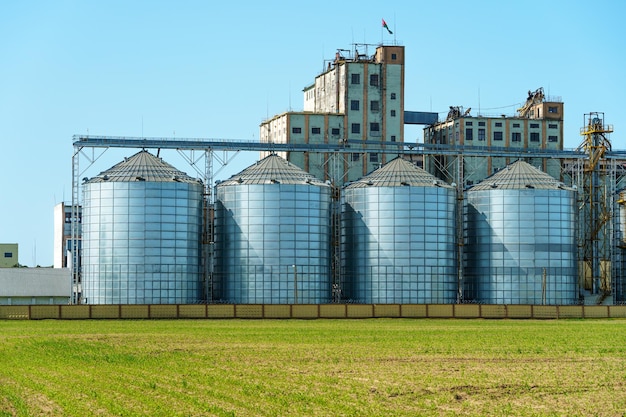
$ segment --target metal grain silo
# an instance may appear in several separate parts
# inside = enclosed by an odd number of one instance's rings
[[[456,190],[415,165],[401,158],[397,158],[369,175],[344,187],[342,194],[341,260],[344,279],[343,288],[345,297],[359,303],[453,303],[457,300],[458,288],[456,232]]]
[[[527,163],[518,160],[465,192],[464,298],[469,301],[492,304],[573,304],[578,302],[575,191]]]
[[[617,205],[617,209],[619,216],[615,225],[617,230],[616,253],[617,268],[615,270],[615,276],[613,282],[613,286],[614,300],[615,304],[626,304],[626,190],[621,190],[618,192]]]
[[[260,304],[325,303],[330,300],[331,288],[330,220],[331,194],[330,186],[276,155],[270,155],[216,186],[215,229],[215,257],[214,296],[226,302]]]
[[[82,278],[84,301],[90,304],[159,304],[194,303],[201,299],[200,246],[202,214],[203,183],[188,176],[146,151],[142,151],[84,183]]]

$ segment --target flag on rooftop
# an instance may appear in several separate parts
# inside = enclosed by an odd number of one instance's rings
[[[393,33],[389,28],[387,24],[384,19],[383,17],[382,22],[382,26],[387,30],[389,34],[393,34]]]

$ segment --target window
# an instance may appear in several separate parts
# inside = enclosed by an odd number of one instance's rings
[[[467,126],[473,126],[473,122],[471,121],[466,121],[465,124]]]
[[[302,133],[302,129],[299,127],[293,127],[292,129],[292,133],[295,134],[300,134]]]
[[[360,159],[360,154],[358,153],[352,153],[351,158],[351,159],[353,162],[361,160]]]
[[[370,86],[378,86],[379,84],[379,75],[377,74],[371,74],[370,77]]]
[[[370,110],[373,112],[378,112],[379,110],[379,101],[375,100],[371,100],[373,101],[370,101]]]
[[[396,98],[396,93],[391,93],[390,95],[390,99],[393,100],[397,99]]]
[[[551,129],[557,129],[558,127],[558,125],[556,124],[550,124],[547,126]]]
[[[540,141],[539,137],[539,133],[537,132],[531,132],[530,135],[530,141],[533,142],[538,142]]]
[[[378,162],[378,154],[374,153],[370,153],[372,154],[369,154],[369,162],[376,163]]]
[[[465,132],[465,140],[470,141],[474,140],[473,139],[473,129],[471,128],[467,128]]]
[[[356,73],[358,74],[351,74],[351,84],[360,84],[360,74]]]
[[[396,135],[391,135],[390,140],[391,138],[391,142],[396,142]]]
[[[548,108],[548,112],[550,113],[554,113],[554,114],[558,113],[558,107],[550,106]]]
[[[340,133],[340,129],[338,128],[332,128],[331,130],[331,134],[334,135],[339,135]]]
[[[312,127],[311,133],[314,134],[320,134],[321,132],[321,128],[317,127]]]
[[[494,131],[493,134],[493,140],[496,141],[502,141],[503,139],[503,132],[501,131]]]
[[[11,252],[5,252],[4,254],[4,258],[11,258],[13,257],[13,253]]]
[[[502,122],[496,122],[495,125],[495,127],[502,127]]]
[[[477,123],[479,124],[477,125],[481,126],[485,126],[485,122],[483,121]]]
[[[521,142],[521,133],[519,132],[512,132],[511,135],[511,141],[514,142]]]
[[[513,123],[513,128],[518,128],[520,127],[520,123]]]
[[[554,135],[550,135],[549,137],[548,135],[548,141],[551,142],[558,142],[558,136]]]
[[[370,131],[373,132],[379,132],[380,128],[379,127],[379,123],[375,122],[371,122],[373,123],[370,123]]]
[[[360,132],[360,124],[358,123],[352,123],[351,128],[352,133],[355,134],[359,134]]]
[[[351,110],[358,111],[360,106],[359,100],[351,100]]]
[[[390,116],[392,117],[396,117],[396,110],[391,110],[390,112]]]
[[[478,129],[478,140],[481,141],[485,141],[485,129]]]
[[[391,55],[391,59],[394,60],[398,59],[397,58],[397,54],[396,53],[392,53]]]
[[[539,128],[539,124],[537,123],[531,123],[530,126],[530,128]]]

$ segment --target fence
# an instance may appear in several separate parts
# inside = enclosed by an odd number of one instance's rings
[[[626,318],[626,305],[561,305],[501,305],[461,304],[279,304],[178,304],[176,305],[34,305],[0,306],[0,320],[77,319],[326,319],[379,318],[404,318],[511,319]]]

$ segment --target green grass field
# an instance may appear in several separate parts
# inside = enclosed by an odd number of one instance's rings
[[[553,320],[549,321],[369,319],[365,320],[247,320],[59,321],[0,321],[0,416],[212,416],[330,416],[509,415],[513,416],[572,415],[626,416],[626,320]]]

